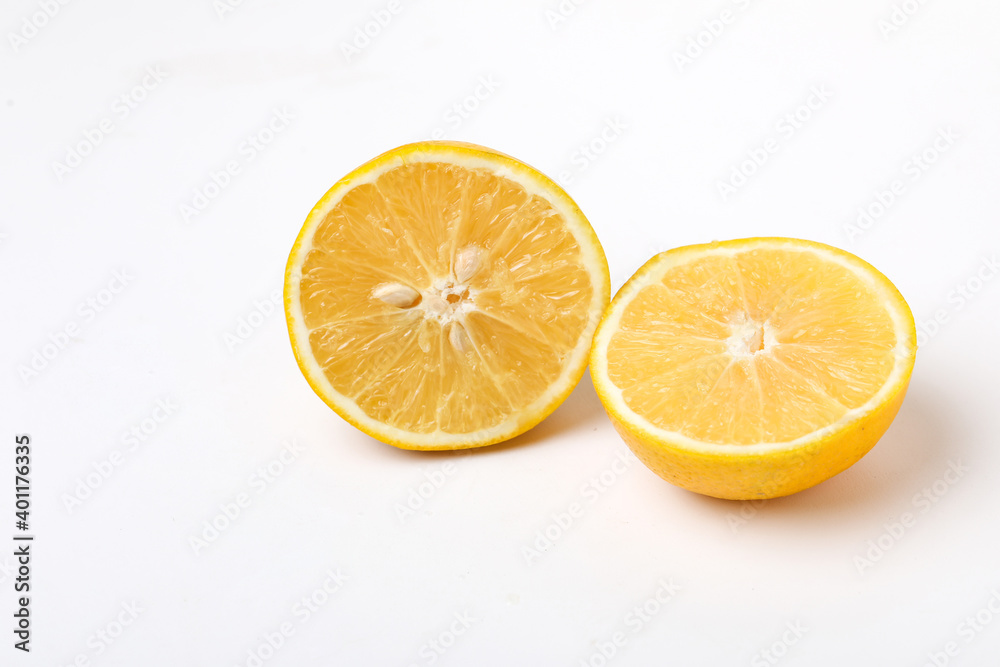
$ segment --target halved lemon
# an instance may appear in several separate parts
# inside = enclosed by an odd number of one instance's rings
[[[302,372],[315,392],[344,419],[371,436],[400,448],[429,450],[469,448],[500,442],[526,431],[550,414],[574,388],[585,370],[592,336],[610,297],[608,264],[596,234],[578,207],[558,185],[526,164],[485,147],[448,142],[423,142],[395,148],[356,169],[333,186],[310,212],[291,252],[285,274],[285,309],[292,347]]]
[[[597,330],[591,355],[591,372],[596,389],[614,425],[639,460],[667,481],[701,494],[730,499],[770,498],[790,494],[814,485],[848,468],[872,448],[888,427],[902,403],[914,363],[917,339],[912,314],[902,295],[882,273],[854,255],[823,244],[787,238],[752,238],[677,248],[651,258],[618,292]]]

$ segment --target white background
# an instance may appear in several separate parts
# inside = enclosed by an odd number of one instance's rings
[[[849,0],[836,3],[565,1],[498,3],[422,0],[362,3],[246,0],[229,12],[210,0],[153,3],[77,0],[42,16],[40,0],[6,0],[0,19],[0,233],[3,446],[0,540],[13,545],[13,434],[29,433],[33,442],[33,652],[12,649],[13,547],[0,549],[0,663],[42,665],[254,665],[253,652],[268,665],[600,665],[618,632],[613,665],[921,665],[953,643],[949,665],[994,665],[1000,650],[1000,584],[997,386],[1000,282],[987,262],[997,258],[1000,161],[1000,6],[987,0],[909,0],[897,30],[886,30],[897,0]],[[798,236],[838,245],[872,262],[900,287],[922,327],[921,346],[908,397],[889,433],[861,463],[817,488],[757,506],[703,498],[671,486],[639,465],[614,433],[586,377],[562,407],[537,428],[505,445],[459,455],[402,452],[370,439],[339,419],[310,390],[293,361],[281,312],[269,305],[296,233],[313,203],[343,174],[389,147],[429,137],[438,127],[444,136],[494,146],[560,179],[591,220],[607,250],[615,289],[653,252],[688,243],[756,235]],[[251,503],[202,549],[191,541],[241,493]],[[852,224],[898,178],[901,194],[865,229]],[[392,18],[354,55],[345,52],[374,14]],[[771,138],[777,147],[759,169],[743,162]],[[719,188],[740,169],[756,172],[726,197]],[[265,641],[286,622],[294,630],[275,653]],[[311,594],[325,602],[305,619],[294,606]],[[223,188],[209,186],[230,160],[240,168]],[[398,512],[421,489],[428,497],[411,517]],[[538,558],[526,556],[546,530],[556,537]],[[286,464],[273,463],[291,439],[303,450]],[[581,514],[564,530],[555,521],[576,502]],[[680,588],[668,602],[655,601],[661,580]],[[333,594],[322,591],[329,570],[345,580]],[[686,63],[678,59],[694,38],[706,45]],[[935,163],[914,173],[913,158],[927,151]],[[803,120],[792,133],[779,124],[797,110]],[[293,118],[268,135],[275,110]],[[255,471],[270,464],[281,473],[267,483]],[[133,602],[141,610],[133,621],[118,611]],[[124,435],[148,431],[133,450]],[[249,136],[270,140],[251,151]],[[155,413],[158,399],[178,407]]]

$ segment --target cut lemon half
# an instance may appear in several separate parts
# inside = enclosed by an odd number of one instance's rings
[[[819,243],[785,238],[753,238],[677,248],[651,258],[618,292],[597,330],[591,355],[591,372],[596,390],[618,432],[642,462],[669,482],[701,494],[730,499],[770,498],[790,494],[816,484],[848,468],[870,450],[887,429],[903,400],[916,355],[915,323],[907,303],[891,282],[872,266],[852,254]]]
[[[573,389],[585,370],[592,336],[610,297],[608,265],[597,236],[579,208],[558,185],[526,164],[485,147],[448,142],[424,142],[393,149],[356,169],[333,186],[310,212],[291,252],[285,275],[285,308],[291,342],[298,364],[314,391],[344,419],[371,436],[400,448],[429,450],[469,448],[501,442],[527,430],[549,415]]]

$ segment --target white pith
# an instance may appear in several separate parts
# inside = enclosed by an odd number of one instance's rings
[[[756,354],[767,354],[777,342],[774,330],[769,321],[759,322],[749,319],[745,313],[741,312],[740,317],[730,322],[731,335],[727,340],[727,352],[736,359],[752,357]]]
[[[419,290],[407,284],[395,283],[383,283],[374,288],[370,297],[404,310],[411,310],[420,314],[423,318],[435,320],[447,334],[447,339],[453,348],[462,354],[472,352],[473,344],[465,329],[467,314],[477,310],[475,301],[476,289],[464,282],[459,282],[460,278],[468,281],[476,272],[468,270],[468,266],[463,267],[461,260],[463,256],[468,257],[469,253],[460,252],[451,276],[435,278],[429,288]],[[427,353],[426,341],[421,339],[422,350]],[[475,268],[478,269],[478,257],[475,257]]]

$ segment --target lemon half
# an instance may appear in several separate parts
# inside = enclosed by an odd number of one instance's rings
[[[597,330],[591,355],[591,372],[597,392],[618,432],[643,463],[669,482],[701,494],[730,499],[772,498],[806,489],[848,468],[870,450],[889,426],[902,403],[915,360],[916,336],[913,315],[901,294],[883,274],[854,255],[820,243],[786,238],[752,238],[677,248],[651,258],[618,292]]]
[[[369,435],[401,448],[430,450],[468,448],[500,442],[524,432],[545,418],[567,397],[584,372],[593,335],[610,295],[607,259],[590,224],[569,196],[552,180],[518,160],[478,145],[425,141],[396,148],[359,167],[335,184],[310,212],[289,256],[285,277],[285,310],[294,355],[311,388],[339,415]]]

